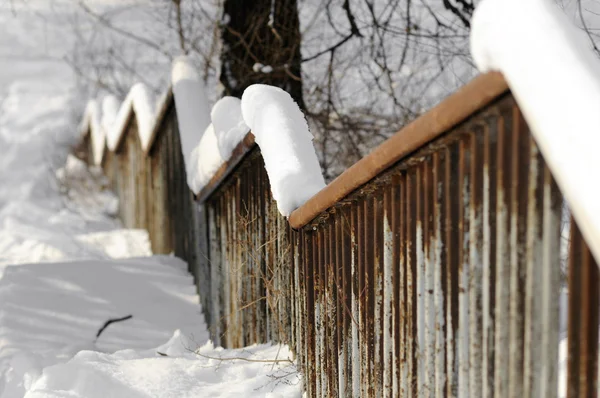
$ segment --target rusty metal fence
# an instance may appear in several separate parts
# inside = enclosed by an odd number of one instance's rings
[[[561,365],[565,367],[567,397],[593,397],[598,395],[598,339],[600,303],[598,268],[574,220],[564,226],[565,203],[516,103],[500,74],[488,74],[477,79],[412,123],[336,179],[286,220],[278,214],[260,152],[250,133],[194,202],[186,186],[174,108],[167,112],[147,161],[148,227],[153,245],[159,247],[160,225],[169,225],[172,249],[188,261],[195,276],[213,340],[226,348],[273,341],[291,345],[309,397],[366,396],[557,397]],[[560,364],[560,293],[568,287],[568,340],[564,364]],[[112,180],[119,180],[124,172],[117,169]]]

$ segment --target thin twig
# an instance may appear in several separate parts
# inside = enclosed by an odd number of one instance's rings
[[[229,361],[240,360],[249,362],[264,363],[284,363],[294,364],[292,360],[288,358],[286,359],[254,359],[242,357],[216,357],[205,355],[195,351],[194,353],[199,356],[204,358],[221,361]]]

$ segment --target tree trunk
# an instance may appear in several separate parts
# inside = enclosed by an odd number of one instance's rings
[[[277,86],[288,92],[303,110],[304,106],[302,94],[300,36],[297,0],[225,0],[221,32],[223,44],[221,55],[221,70],[220,81],[224,88],[224,95],[240,97],[248,85],[259,83]]]

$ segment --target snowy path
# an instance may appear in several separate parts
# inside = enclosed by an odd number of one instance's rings
[[[187,272],[185,262],[167,256],[124,260],[92,260],[61,263],[31,264],[8,267],[0,283],[0,369],[5,368],[4,396],[22,396],[24,392],[39,375],[44,367],[66,361],[82,350],[109,352],[125,348],[146,349],[160,345],[169,339],[175,329],[182,329],[186,335],[193,335],[203,342],[208,338],[191,277]],[[111,325],[96,340],[96,334],[107,320],[130,315],[131,319]]]

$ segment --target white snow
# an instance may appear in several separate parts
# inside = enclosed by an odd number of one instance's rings
[[[107,95],[103,98],[102,105],[102,113],[101,120],[102,128],[107,132],[112,127],[115,122],[118,113],[119,107],[119,102],[117,98],[113,95]]]
[[[219,100],[213,107],[210,115],[212,122],[206,129],[197,145],[191,152],[188,173],[188,185],[193,192],[197,194],[209,183],[219,169],[231,156],[234,149],[243,139],[249,130],[243,119],[241,109],[241,102],[238,98],[227,96]]]
[[[150,91],[146,85],[142,83],[136,83],[131,89],[121,106],[118,112],[113,125],[107,132],[106,141],[109,150],[115,151],[120,142],[129,121],[131,117],[135,116],[141,145],[143,150],[147,149],[155,123],[155,118],[153,97]]]
[[[261,63],[255,63],[253,66],[253,71],[258,73],[258,72],[262,73],[267,74],[271,73],[273,70],[272,66],[268,65],[264,65]]]
[[[264,345],[235,350],[216,349],[209,343],[199,346],[198,341],[176,331],[168,343],[154,349],[141,351],[125,350],[110,354],[87,351],[81,351],[69,362],[44,369],[43,375],[34,383],[25,398],[79,397],[83,398],[126,397],[180,398],[211,397],[274,397],[288,398],[301,397],[300,382],[296,369],[288,362],[268,362],[276,359],[282,361],[291,356],[285,347],[280,352],[277,346]],[[226,358],[248,358],[248,360],[231,360]]]
[[[220,153],[216,135],[212,123],[206,129],[202,136],[198,145],[193,150],[190,157],[190,168],[188,172],[188,185],[193,192],[197,194],[208,184],[219,168],[225,161]]]
[[[218,144],[220,154],[222,158],[228,160],[236,146],[240,143],[249,131],[248,127],[244,121],[241,109],[241,100],[237,98],[229,96],[225,96],[215,103],[211,112],[211,118]]]
[[[306,120],[301,110],[288,93],[278,87],[257,84],[249,87],[244,91],[241,102],[242,112],[246,124],[251,129],[260,148],[268,175],[273,196],[282,215],[287,216],[293,211],[322,189],[325,185],[318,160],[312,143],[313,137],[309,130]]]
[[[173,61],[171,77],[172,87],[177,113],[179,131],[184,159],[186,166],[186,171],[191,175],[192,165],[191,156],[194,149],[199,143],[203,133],[205,132],[210,123],[210,115],[208,102],[205,91],[204,85],[190,60],[186,56],[181,56]]]
[[[205,341],[208,337],[191,276],[186,272],[184,263],[176,258],[164,257],[155,257],[150,260],[143,258],[113,261],[94,260],[64,263],[19,265],[8,267],[0,283],[0,331],[0,368],[7,367],[4,383],[4,396],[18,396],[15,391],[22,387],[24,374],[19,373],[19,364],[25,357],[34,365],[26,368],[25,375],[39,374],[44,366],[67,360],[83,349],[105,352],[126,348],[139,349],[153,347],[168,339],[174,329],[181,328],[188,334],[192,333],[201,341]],[[134,316],[129,320],[108,326],[96,341],[96,333],[107,320],[129,315]]]
[[[92,142],[93,160],[94,164],[99,165],[101,164],[106,146],[106,137],[107,133],[114,122],[119,107],[118,100],[112,95],[108,95],[103,98],[101,109],[97,100],[90,100],[87,105],[81,128],[80,128],[84,134],[90,134],[90,138]]]
[[[582,31],[571,24],[564,13],[551,0],[483,0],[477,8],[472,20],[471,45],[473,58],[481,71],[498,70],[504,75],[552,172],[565,196],[583,234],[596,258],[600,258],[600,184],[590,182],[591,172],[600,169],[600,156],[596,153],[600,143],[600,61],[591,48],[588,39]]]
[[[102,127],[100,106],[97,100],[90,100],[87,105],[82,123],[80,129],[83,134],[90,134],[92,149],[93,162],[96,164],[100,164],[102,159],[105,146],[105,131]]]

